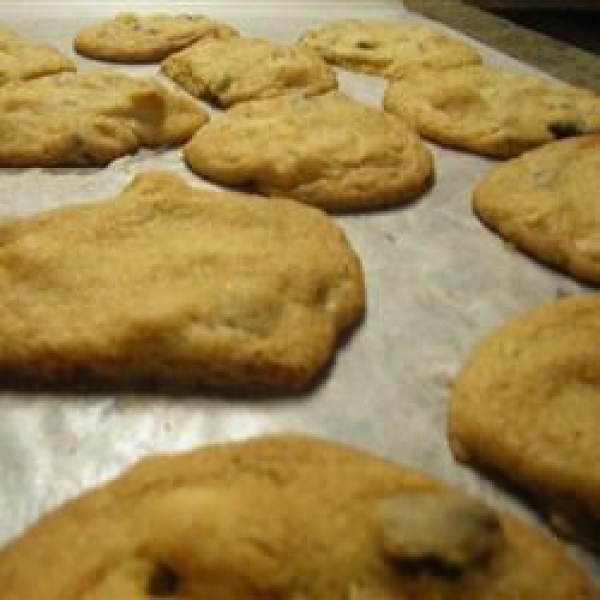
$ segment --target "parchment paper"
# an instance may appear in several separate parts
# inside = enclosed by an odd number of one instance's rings
[[[363,215],[336,217],[362,260],[367,282],[368,313],[364,323],[339,352],[336,361],[319,385],[301,397],[269,399],[209,396],[111,395],[0,392],[0,543],[21,532],[36,517],[67,498],[118,473],[137,458],[156,451],[186,449],[202,443],[243,438],[267,432],[294,431],[311,433],[348,443],[435,475],[534,521],[535,517],[520,503],[471,470],[455,463],[448,449],[445,433],[445,413],[449,382],[476,341],[511,316],[558,295],[586,290],[572,280],[545,268],[503,244],[470,213],[470,192],[475,182],[492,166],[492,161],[432,146],[436,161],[437,182],[427,195],[407,207]],[[3,2],[0,6],[0,20],[25,36],[47,40],[76,58],[81,71],[110,65],[78,57],[71,50],[71,40],[78,28],[125,9],[141,12],[199,12],[229,21],[244,34],[291,42],[308,28],[328,20],[350,17],[423,20],[403,9],[401,2],[320,1],[152,3],[118,2]],[[183,174],[198,185],[209,185],[185,170],[179,150],[164,152],[146,151],[117,161],[104,169],[0,169],[0,217],[29,214],[66,203],[94,200],[117,192],[135,173],[159,166]],[[358,99],[376,106],[380,103],[384,83],[376,78],[339,71],[341,88]],[[523,71],[534,71],[475,42],[489,63]],[[600,575],[600,560],[575,549],[567,548],[596,578]],[[157,66],[111,67],[136,74],[156,74]]]

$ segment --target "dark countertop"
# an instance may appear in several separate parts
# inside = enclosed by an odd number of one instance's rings
[[[592,53],[549,36],[519,25],[481,9],[456,0],[403,0],[407,9],[420,13],[429,18],[439,21],[523,62],[534,66],[565,81],[600,92],[600,58]]]

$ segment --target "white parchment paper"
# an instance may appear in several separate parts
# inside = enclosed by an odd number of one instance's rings
[[[449,383],[474,343],[505,320],[527,308],[560,295],[586,289],[510,249],[471,215],[470,196],[473,185],[492,166],[492,161],[432,146],[436,161],[437,182],[430,192],[418,201],[403,208],[357,216],[336,217],[362,260],[367,282],[368,312],[365,322],[340,351],[331,370],[316,388],[296,398],[168,397],[161,395],[89,395],[0,391],[0,542],[10,539],[42,513],[75,494],[114,475],[141,456],[157,451],[184,449],[203,443],[243,438],[267,432],[300,431],[342,441],[430,473],[535,521],[531,513],[519,502],[452,458],[445,437],[445,414]],[[311,1],[235,2],[47,2],[0,2],[0,20],[25,36],[47,40],[75,58],[81,71],[110,66],[74,55],[70,45],[77,29],[121,10],[144,12],[199,12],[228,21],[246,35],[293,42],[305,29],[330,20],[350,17],[421,20],[396,2]],[[182,174],[199,186],[210,185],[185,170],[179,150],[164,152],[145,151],[117,161],[104,169],[0,169],[0,217],[29,214],[69,203],[93,200],[116,193],[135,173],[159,166]],[[384,83],[376,78],[339,71],[341,88],[361,101],[379,106]],[[487,62],[517,70],[533,70],[474,42],[480,48]],[[600,574],[600,560],[573,548],[566,548],[597,578]],[[157,66],[114,66],[110,67],[135,74],[157,74]]]

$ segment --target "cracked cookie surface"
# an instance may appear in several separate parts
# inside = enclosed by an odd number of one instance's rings
[[[111,71],[99,71],[82,74],[63,73],[24,83],[11,83],[0,88],[0,166],[25,167],[104,165],[121,156],[134,153],[141,148],[176,145],[187,141],[208,118],[204,111],[187,94],[169,89],[152,79],[132,77]]]
[[[318,51],[328,62],[354,70],[391,78],[400,78],[414,70],[425,68],[442,69],[480,63],[481,58],[476,50],[466,42],[446,34],[442,30],[412,22],[400,22],[396,23],[375,21],[346,20],[331,22],[308,32],[301,37],[301,41]]]
[[[460,459],[489,469],[526,488],[547,512],[551,522],[559,532],[586,538],[597,544],[600,524],[600,352],[600,300],[595,296],[578,296],[538,307],[519,316],[490,334],[476,346],[462,368],[452,389],[449,411],[449,437],[454,454]]]
[[[447,146],[496,157],[511,157],[558,139],[600,131],[600,98],[592,92],[569,85],[548,81],[535,76],[503,71],[484,66],[471,66],[434,73],[426,71],[412,74],[402,80],[388,83],[384,100],[385,109],[406,119],[423,137]]]
[[[289,197],[332,211],[357,211],[402,204],[414,199],[428,187],[433,177],[433,159],[420,139],[401,119],[352,100],[340,92],[335,91],[309,98],[287,97],[243,103],[216,117],[184,147],[184,156],[191,169],[203,176],[226,185],[254,185],[261,193]]]
[[[336,74],[315,51],[303,45],[286,46],[263,40],[237,37],[226,40],[209,40],[200,42],[166,59],[162,64],[162,71],[194,96],[211,101],[220,106],[227,107],[240,102],[256,99],[269,98],[293,93],[305,95],[319,94],[337,87]]]
[[[591,600],[597,598],[586,578],[552,541],[521,522],[418,473],[351,448],[304,436],[282,435],[201,448],[191,452],[147,458],[123,474],[120,478],[80,497],[43,518],[24,535],[0,551],[0,574],[4,600],[60,600],[83,596],[97,600],[124,598],[149,600],[153,598],[243,600],[262,598],[431,600]],[[52,564],[49,577],[32,577],[32,573],[43,573]]]
[[[113,384],[156,384],[160,387],[197,386],[246,390],[291,391],[307,387],[333,356],[338,337],[360,319],[364,306],[364,288],[360,263],[339,228],[320,211],[281,199],[270,201],[242,194],[212,192],[190,187],[181,179],[169,173],[152,172],[140,175],[111,201],[67,207],[4,224],[0,230],[0,365],[1,379],[67,383],[74,381]]]
[[[13,81],[25,81],[52,74],[66,71],[71,72],[76,70],[74,62],[49,44],[23,38],[5,26],[0,26],[0,85]]]
[[[473,208],[478,217],[489,227],[499,233],[504,239],[540,261],[550,265],[582,281],[600,284],[600,204],[597,200],[600,181],[600,135],[595,134],[552,143],[493,168],[476,187],[473,196]]]
[[[199,40],[212,38],[225,39],[237,35],[236,31],[228,25],[199,15],[169,15],[165,14],[145,15],[137,15],[133,13],[120,13],[114,19],[82,29],[75,37],[74,46],[77,52],[89,58],[113,62],[134,63],[157,62]]]

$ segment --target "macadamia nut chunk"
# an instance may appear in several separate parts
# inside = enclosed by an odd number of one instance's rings
[[[420,493],[413,493],[382,501],[379,507],[378,518],[381,529],[384,553],[403,571],[409,572],[422,570],[443,575],[458,575],[462,571],[490,557],[502,544],[503,536],[498,515],[491,509],[479,501],[464,496]]]

